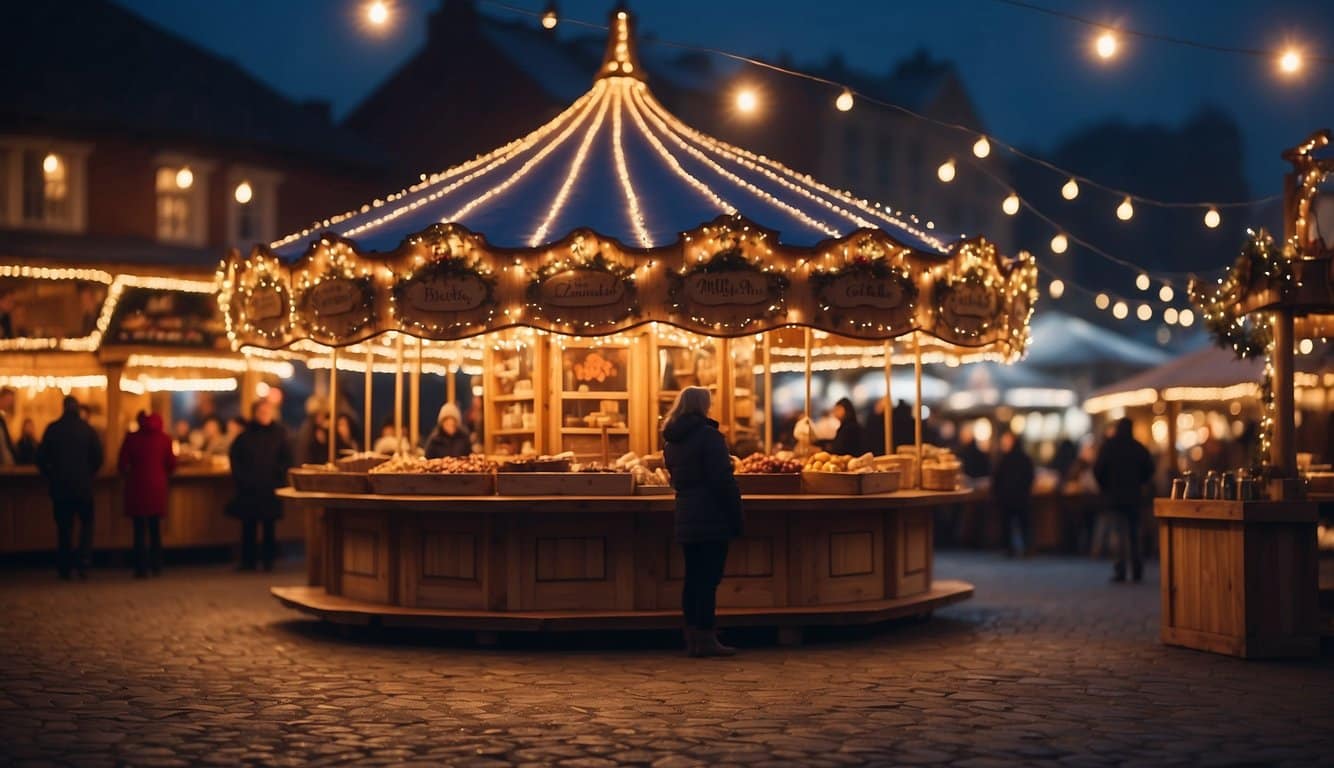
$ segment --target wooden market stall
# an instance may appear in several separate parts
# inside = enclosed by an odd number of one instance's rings
[[[0,267],[0,285],[10,300],[11,338],[0,339],[0,384],[17,390],[10,426],[18,427],[30,419],[38,435],[60,415],[62,397],[72,393],[88,410],[88,419],[103,441],[105,460],[95,487],[94,549],[115,550],[128,548],[133,538],[130,523],[121,513],[122,497],[116,461],[121,440],[141,409],[159,413],[171,424],[172,392],[254,391],[257,382],[291,377],[292,365],[282,360],[250,360],[230,348],[215,296],[215,280],[193,273],[138,275],[83,268],[46,267],[29,264]],[[201,548],[229,546],[237,539],[237,524],[222,512],[233,490],[225,457],[193,456],[186,450],[170,483],[168,515],[161,530],[166,548]],[[0,553],[43,552],[54,549],[57,536],[46,483],[32,464],[0,468],[5,493],[0,494]],[[282,538],[300,538],[300,521],[281,526]]]
[[[235,346],[276,350],[322,344],[334,370],[359,357],[374,366],[375,348],[396,348],[395,408],[400,415],[426,360],[412,361],[411,349],[480,350],[488,455],[428,462],[408,455],[302,468],[282,495],[293,509],[307,510],[312,544],[307,586],[272,590],[283,603],[332,621],[525,630],[672,625],[680,590],[681,564],[672,539],[672,499],[660,468],[658,422],[681,388],[698,384],[715,392],[714,409],[736,453],[772,447],[772,351],[799,338],[808,382],[822,343],[846,339],[878,349],[887,374],[895,354],[907,355],[919,386],[924,358],[1013,360],[1023,354],[1036,290],[1032,259],[1007,260],[983,238],[946,240],[911,217],[840,193],[765,158],[714,140],[680,123],[655,100],[643,79],[628,11],[614,12],[606,56],[589,93],[533,134],[378,201],[227,261],[219,290]],[[795,465],[775,456],[750,460],[760,477],[745,475],[746,533],[731,549],[720,597],[721,622],[799,627],[922,614],[971,594],[971,584],[933,580],[931,507],[964,497],[955,463],[922,445],[920,416],[910,451],[880,460],[823,455]]]

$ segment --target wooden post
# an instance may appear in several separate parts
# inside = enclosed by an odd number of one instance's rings
[[[717,382],[718,398],[718,409],[716,413],[722,426],[726,438],[729,444],[735,442],[734,403],[734,398],[730,338],[720,338],[715,341],[715,348],[718,359],[718,377]]]
[[[919,335],[915,330],[913,338],[915,385],[915,443],[917,455],[916,465],[917,487],[920,488],[922,483],[923,448],[922,397],[922,364]]]
[[[813,445],[815,441],[813,413],[812,390],[812,332],[810,328],[804,328],[805,379],[805,390],[804,397],[805,413],[808,430],[809,442]]]
[[[424,341],[418,337],[416,341],[416,358],[414,366],[411,372],[409,402],[409,426],[410,434],[409,445],[414,449],[418,447],[420,422],[420,391]]]
[[[456,342],[451,348],[451,353],[445,364],[446,376],[446,403],[457,403],[457,379],[459,351],[459,343]]]
[[[773,422],[774,412],[772,399],[773,393],[773,379],[771,367],[771,349],[770,332],[765,332],[763,336],[764,382],[764,433],[765,451],[770,455],[773,451]]]
[[[403,338],[401,334],[396,336],[395,395],[394,420],[397,443],[395,450],[396,455],[403,453],[403,384],[404,350]]]
[[[337,431],[336,427],[337,417],[337,383],[338,361],[338,348],[334,346],[331,350],[331,360],[329,386],[329,418],[327,431],[328,461],[330,465],[334,464],[336,457],[336,447]]]
[[[1274,312],[1273,325],[1273,390],[1275,406],[1275,415],[1271,453],[1271,463],[1275,478],[1281,481],[1282,495],[1277,497],[1284,499],[1296,498],[1299,493],[1296,466],[1294,385],[1295,371],[1294,346],[1294,317],[1290,307],[1284,307]]]
[[[115,468],[117,464],[120,447],[126,431],[123,414],[125,394],[121,390],[120,383],[125,367],[123,363],[108,363],[105,367],[106,379],[106,409],[107,426],[105,438],[107,449],[104,453],[103,467]],[[169,413],[166,422],[169,432],[172,424]]]
[[[1170,489],[1172,480],[1179,471],[1179,459],[1177,451],[1178,437],[1178,419],[1182,409],[1179,401],[1169,401],[1166,408],[1167,420],[1167,449],[1164,453],[1167,458],[1166,477],[1166,485]]]
[[[373,429],[372,425],[373,397],[372,393],[373,385],[373,374],[374,352],[372,341],[367,341],[367,348],[364,378],[364,400],[363,429],[364,439],[363,450],[368,451],[372,450],[373,444]]]
[[[892,342],[885,340],[884,347],[885,399],[885,408],[883,416],[885,435],[885,455],[894,455],[893,417],[892,378]]]

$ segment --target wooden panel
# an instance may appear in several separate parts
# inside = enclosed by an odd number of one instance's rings
[[[750,536],[731,541],[724,571],[724,578],[761,578],[774,576],[774,536]]]
[[[875,571],[875,535],[870,531],[842,531],[831,533],[829,537],[829,576],[834,577],[852,576],[870,574]]]
[[[343,566],[345,574],[375,577],[378,571],[379,563],[380,538],[376,531],[350,530],[345,532],[343,539]]]
[[[422,556],[421,575],[425,578],[434,578],[472,580],[477,580],[477,537],[471,533],[434,531],[424,531],[421,537],[421,552]]]
[[[345,512],[339,516],[341,530],[336,543],[338,558],[339,577],[342,593],[345,597],[380,603],[389,603],[395,598],[394,577],[397,561],[397,544],[391,531],[392,513]]]
[[[1318,552],[1314,525],[1278,524],[1247,527],[1245,549],[1246,564],[1245,587],[1248,595],[1267,596],[1263,599],[1248,600],[1245,624],[1248,656],[1279,655],[1315,655],[1319,648],[1319,631]]]
[[[929,589],[932,582],[932,573],[934,546],[933,535],[933,519],[930,511],[913,509],[892,511],[885,514],[885,548],[889,561],[885,567],[885,595],[891,597],[902,597],[922,593]]]
[[[606,580],[606,539],[602,537],[551,537],[536,539],[535,577],[538,582]]]

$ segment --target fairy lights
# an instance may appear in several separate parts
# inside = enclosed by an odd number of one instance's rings
[[[564,206],[585,165],[589,149],[606,116],[609,106],[608,99],[604,98],[600,100],[599,110],[593,122],[588,129],[570,165],[564,181],[552,203],[544,220],[530,238],[528,244],[533,247],[544,243],[551,225]],[[451,221],[459,219],[462,215],[451,217]]]
[[[652,242],[627,165],[623,144],[623,117],[625,94],[625,86],[622,84],[614,90],[613,125],[613,145],[618,177],[626,200],[628,216],[641,246],[647,248],[651,246]]]
[[[975,157],[983,159],[989,156],[991,152],[991,146],[989,140],[984,136],[980,136],[973,145],[972,150]]]
[[[1020,199],[1017,194],[1012,192],[1002,201],[1002,211],[1009,216],[1014,216],[1020,211]]]
[[[1105,61],[1114,58],[1118,53],[1120,46],[1118,38],[1113,30],[1108,29],[1103,31],[1095,38],[1094,45],[1094,51],[1099,58]]]
[[[1064,199],[1071,202],[1077,198],[1080,192],[1080,188],[1078,183],[1074,178],[1070,178],[1061,188],[1061,194]]]
[[[937,177],[943,183],[950,183],[956,178],[956,166],[953,159],[948,159],[937,168]]]
[[[1212,229],[1217,228],[1221,222],[1221,216],[1217,208],[1211,206],[1204,215],[1203,221],[1206,227]]]
[[[835,106],[838,111],[847,112],[853,108],[854,104],[854,97],[852,91],[845,87],[835,99]]]
[[[1122,201],[1116,210],[1116,215],[1119,220],[1124,221],[1128,221],[1134,216],[1134,208],[1130,197],[1126,196]]]

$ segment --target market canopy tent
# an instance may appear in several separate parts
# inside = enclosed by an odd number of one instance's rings
[[[1144,367],[1160,365],[1171,359],[1171,355],[1162,349],[1147,345],[1069,314],[1045,309],[1033,319],[1031,350],[1025,358],[1025,365],[1037,367],[1083,367],[1110,364]]]
[[[455,340],[519,325],[569,335],[599,336],[658,321],[709,336],[739,336],[787,326],[802,326],[863,339],[888,339],[919,331],[956,351],[1016,360],[1025,350],[1036,279],[1032,258],[1008,261],[985,238],[948,239],[915,218],[828,187],[781,164],[703,135],[671,116],[650,93],[634,46],[632,19],[624,10],[613,14],[606,56],[591,89],[556,118],[527,136],[452,169],[423,177],[418,184],[226,261],[220,273],[221,294],[234,344],[277,348],[305,338],[336,348],[394,330],[427,339]]]

